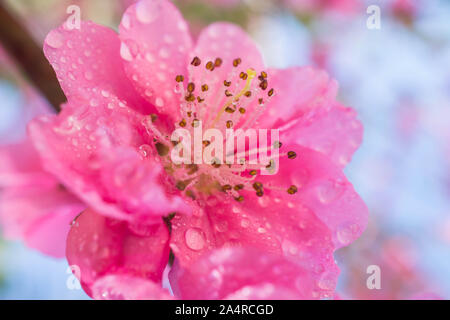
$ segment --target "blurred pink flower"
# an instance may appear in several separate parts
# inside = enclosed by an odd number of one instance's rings
[[[291,7],[295,10],[302,12],[313,13],[323,13],[321,12],[329,13],[350,14],[354,14],[362,8],[363,3],[359,0],[285,0],[286,4]]]
[[[60,257],[65,256],[65,245],[71,222],[85,207],[77,198],[65,190],[53,176],[43,170],[38,155],[30,141],[28,139],[20,143],[0,147],[0,186],[2,190],[0,197],[0,221],[3,231],[3,236],[7,239],[23,239],[28,246],[51,256]]]
[[[50,107],[33,90],[23,83],[18,83],[23,94],[24,104],[20,120],[13,121],[6,137],[0,137],[1,144],[0,149],[0,224],[3,236],[9,240],[24,240],[26,245],[43,253],[56,257],[64,257],[65,253],[66,238],[69,231],[71,222],[85,207],[76,197],[71,194],[49,173],[44,170],[40,161],[39,156],[30,140],[26,135],[25,130],[26,122],[37,115],[50,113]],[[6,67],[13,69],[14,65],[7,63]],[[14,76],[15,70],[9,70]]]
[[[168,297],[159,286],[172,249],[177,265],[171,272],[171,284],[180,298],[251,297],[289,297],[318,298],[333,297],[339,271],[333,259],[333,250],[347,245],[360,236],[367,224],[367,208],[341,172],[362,140],[362,128],[354,111],[336,102],[337,85],[326,73],[310,68],[294,68],[283,70],[265,69],[259,51],[251,39],[238,27],[227,23],[215,23],[204,30],[194,46],[185,20],[170,1],[139,1],[126,11],[121,22],[119,36],[114,31],[90,22],[83,22],[80,30],[69,30],[65,25],[53,31],[46,38],[44,51],[56,72],[68,101],[59,115],[39,117],[30,124],[29,132],[46,169],[90,207],[74,221],[67,243],[67,256],[69,263],[80,267],[82,286],[93,297],[132,298]],[[281,156],[278,174],[270,176],[251,174],[256,168],[246,165],[175,165],[169,157],[174,146],[169,139],[171,131],[181,127],[191,131],[199,120],[224,132],[231,120],[235,129],[247,126],[280,129]],[[205,284],[200,281],[203,276],[214,277],[218,257],[230,284],[216,286],[201,294]],[[242,270],[251,266],[259,251],[265,252],[267,265],[261,264],[256,275]],[[136,284],[143,296],[137,297],[124,281]],[[210,251],[231,246],[245,246],[243,249]],[[170,233],[161,219],[170,215]],[[285,278],[277,276],[275,265],[285,274]],[[295,276],[301,285],[294,286]]]

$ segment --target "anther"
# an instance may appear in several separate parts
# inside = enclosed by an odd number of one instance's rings
[[[209,91],[208,90],[209,88],[207,84],[203,84],[205,85],[201,85],[203,86],[201,87],[203,92]]]
[[[187,91],[191,93],[194,92],[195,88],[195,84],[193,82],[189,82],[191,83],[188,83],[187,87]]]
[[[180,83],[184,81],[184,76],[182,75],[177,75],[175,81],[176,79],[176,82]]]
[[[233,65],[234,67],[238,67],[242,62],[241,58],[238,58],[233,61]]]
[[[185,127],[187,123],[185,119],[182,119],[179,123],[180,127]]]
[[[242,107],[240,107],[239,110],[240,113],[243,114],[246,112],[246,109]]]
[[[196,57],[194,57],[191,63],[193,66],[198,66],[202,63],[201,62],[200,58]]]
[[[225,95],[228,97],[234,96],[233,95],[229,90],[225,90]]]
[[[223,62],[221,58],[216,58],[215,63],[214,61],[215,67],[219,67],[221,66]]]
[[[273,96],[274,92],[274,89],[273,88],[269,90],[268,95],[269,97]]]
[[[243,189],[244,187],[244,185],[243,184],[239,184],[234,186],[234,190],[238,191]]]
[[[191,102],[195,101],[195,96],[191,93],[189,93],[185,98],[186,101]]]
[[[229,87],[231,86],[231,81],[224,80],[224,86]]]
[[[228,184],[227,185],[223,185],[222,188],[222,189],[224,192],[232,190],[232,186]]]
[[[288,189],[287,191],[289,195],[290,194],[292,195],[296,193],[297,193],[298,189],[295,185],[291,185]]]
[[[226,123],[226,127],[229,129],[233,127],[233,122],[230,120],[229,119]]]
[[[241,202],[245,199],[244,198],[241,194],[240,196],[234,198],[236,201]]]
[[[235,111],[236,110],[230,107],[227,107],[225,110],[225,112],[230,113],[234,113]]]
[[[290,159],[294,159],[298,156],[297,155],[294,151],[289,151],[288,154],[288,158]]]
[[[252,93],[251,91],[247,91],[244,95],[247,97],[251,97]]]
[[[268,86],[268,81],[266,80],[262,80],[264,81],[261,81],[260,85],[259,85],[262,90],[266,90]]]
[[[250,172],[249,170],[249,174],[252,176],[255,176],[257,174],[257,170],[252,170]]]
[[[247,73],[243,72],[240,73],[240,78],[243,80],[247,80],[248,76]]]
[[[210,62],[207,62],[206,67],[207,70],[213,71],[214,69],[214,63],[212,61],[208,61]]]
[[[262,197],[264,194],[265,193],[261,190],[258,190],[256,193],[256,194],[258,197]]]
[[[257,191],[262,189],[263,187],[262,183],[258,182],[254,182],[256,183],[253,183],[253,188]]]

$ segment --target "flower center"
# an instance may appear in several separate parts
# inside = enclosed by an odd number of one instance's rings
[[[190,77],[186,82],[184,76],[178,75],[175,79],[175,93],[179,95],[179,102],[181,113],[181,119],[175,124],[176,128],[183,129],[195,137],[195,131],[201,124],[204,128],[219,130],[225,138],[229,133],[227,129],[239,130],[235,135],[242,134],[248,129],[258,125],[258,120],[263,114],[267,104],[274,95],[274,89],[268,90],[268,74],[262,70],[259,75],[252,67],[241,71],[242,59],[238,57],[232,61],[232,69],[229,73],[220,72],[224,62],[219,56],[213,61],[207,61],[203,66],[200,57],[195,57],[191,63]],[[297,186],[287,186],[283,188],[275,186],[265,186],[257,180],[262,169],[273,170],[276,162],[270,159],[263,163],[253,163],[247,158],[259,152],[258,144],[246,147],[243,153],[235,148],[231,153],[216,158],[210,163],[192,164],[198,162],[175,164],[171,158],[172,151],[181,141],[172,141],[158,130],[154,124],[155,118],[147,122],[147,127],[155,137],[157,150],[161,158],[166,171],[173,179],[176,188],[192,198],[207,197],[218,192],[224,192],[232,197],[237,201],[244,201],[242,190],[250,190],[260,197],[264,196],[264,189],[283,189],[292,194],[297,192]],[[264,151],[268,154],[279,156],[278,150],[281,146],[280,141],[272,141],[268,147],[264,147]],[[204,151],[214,141],[202,139],[200,148]],[[292,151],[281,156],[295,158]],[[231,155],[238,163],[227,161]],[[192,146],[195,150],[194,142]]]

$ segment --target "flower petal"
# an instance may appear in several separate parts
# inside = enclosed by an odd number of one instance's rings
[[[324,153],[336,164],[343,167],[350,162],[352,156],[361,144],[363,136],[363,127],[357,118],[356,112],[352,109],[336,105],[330,109],[320,108],[311,110],[300,119],[296,125],[281,133],[280,139],[284,144],[296,143],[305,147]]]
[[[192,49],[192,40],[188,31],[187,24],[178,10],[169,0],[141,0],[129,8],[124,15],[120,27],[121,46],[120,51],[126,67],[126,72],[140,93],[162,113],[175,116],[179,113],[179,103],[174,94],[176,75],[186,75],[187,53]]]
[[[70,102],[59,115],[43,117],[33,121],[29,127],[29,133],[43,160],[46,169],[60,179],[62,183],[98,212],[120,219],[139,220],[149,224],[153,220],[159,222],[161,217],[177,210],[189,212],[189,208],[181,199],[170,194],[164,189],[163,168],[155,161],[156,153],[152,139],[142,123],[144,118],[132,110],[111,94],[106,91],[89,102],[81,100]],[[93,88],[92,92],[100,90]]]
[[[151,281],[141,278],[134,277],[126,275],[107,275],[95,281],[92,287],[92,295],[94,299],[99,300],[172,300],[174,299],[166,289],[162,289],[161,286]]]
[[[314,279],[319,282],[323,278],[327,278],[327,287],[322,289],[329,291],[323,295],[332,295],[339,271],[333,259],[334,246],[332,240],[330,231],[316,216],[313,211],[296,203],[291,202],[277,194],[270,194],[266,197],[259,198],[247,190],[244,194],[244,201],[240,203],[225,197],[210,201],[205,207],[203,212],[198,212],[189,217],[178,215],[172,220],[171,248],[182,267],[188,267],[203,255],[215,248],[243,246],[251,246],[267,252],[282,254],[297,260],[314,275]]]
[[[263,117],[261,117],[259,123],[261,128],[279,128],[300,117],[312,109],[322,107],[330,107],[335,104],[335,100],[337,92],[337,83],[329,77],[326,72],[317,70],[310,67],[294,67],[286,69],[270,69],[268,72],[268,78],[269,86],[274,88],[275,94],[267,104],[267,108]]]
[[[200,66],[189,65],[189,81],[194,83],[196,87],[196,94],[206,100],[200,105],[203,106],[201,118],[205,121],[209,118],[213,119],[217,114],[227,98],[224,91],[228,89],[235,94],[244,88],[245,82],[240,77],[240,72],[247,72],[248,69],[253,69],[257,72],[263,71],[264,65],[262,57],[260,52],[254,41],[250,38],[246,32],[234,24],[220,22],[212,24],[203,30],[199,37],[194,53],[190,58],[191,62],[194,57],[198,57],[202,61]],[[206,64],[210,61],[214,63],[218,57],[221,59],[221,65],[212,71],[206,69]],[[233,66],[234,59],[241,58],[241,63],[236,67]],[[202,92],[201,86],[206,84],[210,89],[206,92]],[[231,87],[224,87],[224,81],[231,81]],[[257,87],[255,78],[252,88]]]
[[[68,236],[66,253],[69,264],[77,267],[80,272],[79,276],[81,284],[89,295],[93,295],[92,289],[98,279],[106,275],[113,274],[140,277],[160,284],[164,269],[168,261],[169,253],[168,239],[169,235],[167,228],[163,223],[145,226],[141,224],[136,226],[100,215],[88,208],[74,222]],[[101,286],[106,284],[102,281]]]
[[[4,146],[0,147],[0,187],[4,188],[15,187],[29,187],[33,186],[50,187],[56,186],[58,183],[54,177],[44,171],[40,162],[39,155],[36,151],[30,140],[27,139],[18,144]]]
[[[226,299],[235,298],[244,299],[248,298],[255,299],[279,299],[287,297],[291,299],[311,299],[319,297],[314,278],[303,266],[280,255],[268,253],[250,248],[226,248],[216,250],[202,257],[187,268],[174,267],[169,276],[172,283],[176,289],[175,294],[182,299]]]
[[[86,89],[94,86],[113,93],[120,99],[127,101],[136,110],[149,112],[149,106],[134,89],[131,83],[126,77],[120,53],[120,41],[117,34],[111,29],[96,24],[92,22],[82,22],[79,29],[69,29],[66,24],[50,32],[46,38],[44,45],[44,51],[47,58],[53,66],[62,87],[68,99],[84,96],[90,92]]]
[[[65,245],[71,222],[75,216],[85,209],[85,206],[69,193],[58,187],[50,188],[36,187],[10,188],[4,191],[0,198],[0,220],[4,236],[9,239],[23,239],[29,247],[36,249],[45,254],[56,257],[63,257],[65,252]]]
[[[299,205],[310,210],[331,230],[334,244],[337,249],[349,244],[359,237],[366,227],[368,222],[368,209],[351,184],[346,178],[341,169],[332,163],[327,157],[320,153],[297,145],[283,145],[280,151],[285,152],[292,151],[296,153],[296,159],[290,159],[286,156],[280,157],[279,170],[277,174],[258,177],[261,183],[266,186],[274,185],[285,190],[279,196],[283,201],[295,207]],[[286,191],[293,185],[299,190],[291,195]]]

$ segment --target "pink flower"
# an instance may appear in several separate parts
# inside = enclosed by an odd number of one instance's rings
[[[75,196],[71,194],[49,173],[44,171],[38,155],[30,139],[25,137],[25,132],[21,132],[24,127],[24,123],[14,123],[14,134],[9,134],[9,138],[14,135],[19,142],[9,142],[0,146],[0,224],[5,238],[9,240],[24,240],[25,244],[46,254],[57,257],[64,257],[67,235],[69,231],[71,221],[86,207]],[[26,109],[24,113],[25,120],[37,114],[44,114],[49,112],[48,106],[28,88],[22,88],[27,102]]]
[[[46,39],[44,50],[55,70],[69,101],[59,115],[39,118],[30,124],[29,132],[46,168],[90,207],[75,220],[68,237],[67,256],[69,263],[81,269],[81,284],[92,297],[137,298],[130,286],[135,283],[144,298],[165,298],[168,294],[158,287],[172,250],[176,260],[171,273],[171,285],[179,298],[281,297],[290,298],[332,297],[339,272],[333,258],[333,250],[349,244],[363,232],[367,222],[367,208],[341,172],[362,140],[362,127],[353,111],[336,102],[337,84],[323,72],[310,68],[266,69],[259,51],[251,39],[238,27],[227,23],[215,23],[204,30],[195,45],[191,39],[186,23],[170,1],[139,1],[128,9],[122,19],[118,36],[114,31],[90,22],[83,23],[80,30],[69,30],[64,26],[51,32]],[[174,147],[169,137],[176,127],[193,131],[198,120],[225,133],[226,126],[280,129],[281,155],[278,174],[269,176],[259,175],[259,169],[246,165],[175,165],[169,156]],[[203,292],[208,285],[200,281],[200,277],[225,281]],[[255,274],[249,272],[257,256],[263,259]]]
[[[63,257],[65,252],[65,245],[71,222],[85,207],[77,198],[65,190],[54,177],[42,169],[38,156],[29,140],[21,143],[0,148],[0,186],[2,190],[0,198],[0,223],[3,228],[3,235],[8,239],[23,239],[28,246],[49,255],[57,257]]]

